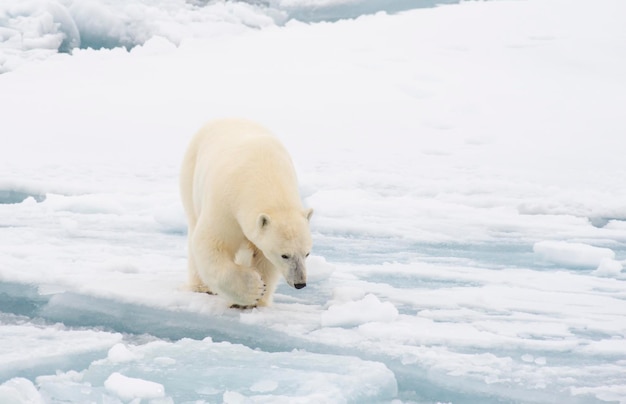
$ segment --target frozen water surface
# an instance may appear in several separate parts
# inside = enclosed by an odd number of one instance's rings
[[[626,102],[626,5],[623,1],[541,0],[471,2],[424,8],[430,2],[324,1],[79,1],[4,1],[0,10],[0,403],[358,402],[473,403],[626,403],[626,144],[623,110]],[[312,223],[314,250],[308,261],[308,287],[297,291],[280,284],[272,307],[241,311],[229,308],[219,297],[186,292],[186,229],[177,189],[178,166],[189,138],[206,120],[224,116],[242,116],[263,122],[285,142],[297,166],[304,202],[315,209]]]
[[[168,399],[161,402],[196,402],[200,400],[207,402],[291,402],[299,400],[303,402],[349,402],[391,400],[397,393],[396,381],[392,372],[381,363],[364,361],[354,357],[316,354],[294,350],[290,352],[268,353],[225,342],[215,343],[209,339],[201,340],[184,339],[174,343],[159,341],[128,348],[121,346],[127,353],[113,357],[112,352],[121,345],[114,346],[106,359],[94,362],[81,374],[64,374],[56,376],[46,376],[39,379],[42,395],[51,400],[81,402],[91,400],[102,401],[106,397],[119,397],[126,402],[135,398],[148,399]],[[58,386],[71,376],[75,383],[60,390]]]

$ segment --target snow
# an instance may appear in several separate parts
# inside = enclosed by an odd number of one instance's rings
[[[541,0],[470,2],[427,8],[433,2],[354,0],[236,2],[79,0],[29,1],[8,0],[0,4],[0,398],[0,402],[408,402],[519,402],[626,403],[626,181],[623,107],[626,103],[625,3],[619,0]],[[284,141],[297,167],[304,202],[315,209],[312,224],[314,249],[308,260],[307,288],[296,291],[281,283],[271,307],[236,311],[220,298],[186,291],[186,227],[177,189],[178,170],[187,141],[205,121],[227,115],[260,120]]]

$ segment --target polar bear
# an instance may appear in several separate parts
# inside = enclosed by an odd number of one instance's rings
[[[188,222],[188,267],[190,288],[194,291],[212,293],[222,296],[234,307],[249,307],[269,305],[281,273],[290,286],[300,289],[306,286],[306,270],[305,261],[312,247],[309,223],[313,210],[304,208],[301,202],[295,170],[290,157],[283,145],[266,129],[254,122],[238,119],[223,119],[208,123],[192,139],[183,160],[180,178],[181,196]]]

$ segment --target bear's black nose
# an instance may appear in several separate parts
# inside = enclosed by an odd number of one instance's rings
[[[306,283],[298,283],[294,284],[294,286],[296,289],[301,289],[305,287],[306,285]]]

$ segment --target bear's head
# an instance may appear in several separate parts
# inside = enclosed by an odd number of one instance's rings
[[[274,266],[280,270],[288,284],[296,289],[300,289],[306,286],[306,268],[305,261],[309,254],[312,246],[309,223],[313,210],[309,209],[302,211],[297,210],[283,211],[275,211],[270,214],[262,213],[258,216],[256,224],[257,230],[254,243]]]

